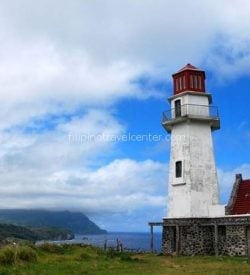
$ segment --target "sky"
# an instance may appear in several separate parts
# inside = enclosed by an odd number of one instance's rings
[[[206,71],[206,89],[213,94],[213,105],[218,106],[221,120],[221,129],[213,134],[220,189],[221,204],[227,202],[236,173],[242,173],[244,178],[250,178],[250,19],[250,2],[246,0],[145,0],[141,1],[89,0],[50,0],[36,1],[0,0],[0,7],[0,199],[0,208],[32,208],[80,211],[86,214],[101,227],[111,231],[148,231],[147,221],[159,221],[166,216],[168,169],[170,137],[161,126],[162,111],[169,109],[167,98],[172,94],[172,75],[186,64],[190,63]],[[133,140],[134,135],[140,135],[140,140]]]

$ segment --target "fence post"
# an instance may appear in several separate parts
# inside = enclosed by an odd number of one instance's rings
[[[105,240],[104,245],[104,249],[106,252],[107,248],[107,240]]]
[[[153,224],[150,224],[150,249],[153,254],[154,251],[154,244],[153,229]]]

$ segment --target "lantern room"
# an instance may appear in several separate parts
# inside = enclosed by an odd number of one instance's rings
[[[190,64],[188,64],[176,73],[172,75],[173,79],[174,95],[181,93],[185,91],[201,92],[205,93],[205,72],[201,70]]]

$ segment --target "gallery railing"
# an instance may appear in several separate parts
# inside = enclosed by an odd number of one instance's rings
[[[177,119],[182,117],[186,117],[191,116],[189,117],[204,118],[208,118],[219,119],[219,115],[218,108],[215,106],[198,105],[192,104],[185,104],[178,107],[179,108],[174,108],[164,112],[163,113],[162,123],[172,120]]]

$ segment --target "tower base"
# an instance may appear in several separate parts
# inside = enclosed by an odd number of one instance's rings
[[[196,255],[213,255],[250,256],[250,215],[243,215],[241,216],[228,216],[213,218],[191,218],[169,219],[163,219],[162,248],[164,254],[177,255],[185,255],[189,256]]]

